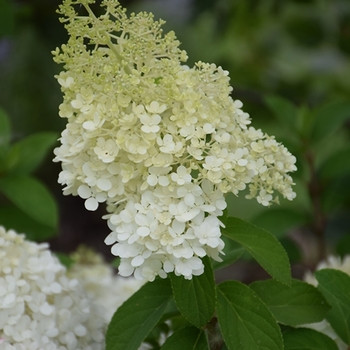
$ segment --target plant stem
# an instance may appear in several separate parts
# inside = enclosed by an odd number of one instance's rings
[[[312,232],[315,234],[318,240],[318,261],[325,259],[327,254],[327,247],[325,237],[325,233],[327,218],[321,207],[321,199],[322,187],[316,172],[314,155],[309,148],[306,152],[306,159],[309,166],[310,175],[310,179],[308,183],[308,191],[312,202],[313,212]]]
[[[114,45],[110,39],[110,37],[109,33],[105,32],[102,32],[107,39],[108,37],[107,44],[107,45],[109,48],[121,63],[123,60],[123,58],[116,46],[117,45]],[[94,13],[88,5],[83,4],[89,15],[96,23],[98,22],[98,18],[96,17]],[[126,73],[130,74],[131,72],[131,70],[129,66],[125,65],[123,68]]]
[[[216,317],[214,317],[206,324],[205,328],[207,332],[210,350],[221,350],[221,349],[224,344],[220,330],[218,325],[218,321]]]

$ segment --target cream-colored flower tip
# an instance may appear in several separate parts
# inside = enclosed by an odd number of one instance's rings
[[[322,261],[317,265],[316,270],[322,270],[320,269],[330,268],[339,270],[349,275],[350,275],[350,255],[345,256],[342,258],[338,256],[330,255],[326,260]],[[314,276],[314,274],[309,271],[305,274],[304,279],[307,283],[317,286],[318,282]]]
[[[52,254],[49,250],[47,244],[40,244],[27,241],[23,235],[18,234],[12,230],[7,231],[0,225],[0,349],[9,350],[103,350],[105,341],[104,336],[107,325],[98,307],[86,294],[79,282],[66,276],[66,270]]]
[[[350,275],[350,254],[342,258],[338,256],[330,255],[326,260],[319,263],[316,268],[316,272],[318,270],[329,268],[339,270],[349,275]],[[324,321],[316,323],[304,325],[302,326],[313,329],[325,334],[334,340],[338,346],[339,350],[347,350],[349,345],[346,345],[336,333],[327,320],[322,320]],[[313,273],[307,272],[304,277],[304,280],[308,283],[317,286],[318,283]]]
[[[224,194],[231,192],[238,196],[240,191],[248,189],[248,198],[255,198],[260,204],[267,206],[278,200],[277,192],[291,201],[295,196],[292,187],[293,181],[289,173],[296,170],[295,157],[272,137],[252,127],[249,115],[242,110],[242,102],[232,100],[228,72],[213,64],[198,62],[192,69],[184,64],[188,56],[181,50],[173,32],[164,35],[161,28],[163,21],[154,21],[153,15],[145,12],[128,17],[117,1],[109,0],[101,2],[106,12],[97,19],[90,8],[88,0],[65,0],[59,10],[70,38],[68,42],[53,52],[55,62],[63,64],[63,70],[57,77],[64,97],[58,114],[67,120],[67,125],[60,138],[61,146],[55,149],[55,161],[63,163],[58,182],[64,186],[64,194],[78,195],[85,200],[87,210],[96,210],[100,203],[106,203],[109,214],[105,217],[112,231],[105,243],[112,245],[112,253],[121,257],[120,274],[126,276],[134,274],[137,279],[153,280],[158,275],[165,277],[170,271],[189,279],[204,272],[202,259],[205,255],[218,260],[224,246],[221,238],[219,218],[226,206]]]
[[[86,247],[81,246],[72,256],[74,263],[68,270],[68,277],[77,279],[81,283],[89,297],[97,304],[104,316],[106,323],[109,323],[114,313],[121,304],[125,301],[144,284],[144,281],[139,281],[132,277],[126,278],[116,275],[112,267],[104,261],[103,257]]]

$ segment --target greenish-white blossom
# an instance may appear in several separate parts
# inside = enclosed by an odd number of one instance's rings
[[[256,198],[264,207],[277,200],[277,192],[291,201],[295,196],[292,187],[293,181],[289,173],[295,170],[295,157],[272,137],[252,127],[249,115],[242,110],[242,102],[232,99],[228,72],[213,64],[198,62],[191,68],[184,64],[188,58],[172,31],[164,35],[161,28],[163,22],[154,20],[152,14],[144,12],[127,16],[125,10],[114,0],[103,1],[104,14],[96,18],[89,5],[92,1],[78,1],[66,0],[59,9],[69,35],[69,41],[53,52],[55,62],[63,64],[63,70],[57,77],[64,95],[59,114],[68,121],[60,139],[62,145],[55,150],[55,160],[63,163],[59,181],[64,186],[64,194],[78,195],[84,199],[87,210],[96,210],[100,203],[106,203],[108,213],[105,217],[111,230],[105,242],[112,245],[112,253],[121,257],[120,273],[125,276],[134,274],[136,278],[152,280],[158,275],[165,277],[170,271],[189,279],[203,272],[202,257],[207,255],[218,260],[224,246],[220,231],[221,223],[218,218],[226,207],[225,194],[231,192],[238,196],[239,191],[248,190],[247,198]]]

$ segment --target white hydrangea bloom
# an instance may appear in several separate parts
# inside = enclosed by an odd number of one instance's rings
[[[127,278],[121,277],[115,274],[112,267],[104,261],[102,256],[85,247],[81,246],[72,256],[74,263],[68,270],[67,275],[71,278],[77,279],[83,287],[88,296],[98,305],[104,317],[106,324],[108,324],[117,308],[141,287],[144,283],[131,277]]]
[[[349,275],[350,275],[350,254],[342,259],[338,256],[330,256],[324,261],[320,262],[316,268],[316,270],[322,270],[320,269],[330,268],[339,270]],[[334,340],[338,346],[339,350],[346,350],[349,348],[336,333],[327,320],[324,320],[321,322],[310,324],[302,325],[305,327],[310,328],[325,334]],[[308,283],[313,285],[316,287],[318,283],[313,273],[307,272],[304,277],[304,280]]]
[[[248,189],[248,198],[256,198],[264,207],[277,200],[276,191],[291,201],[295,196],[292,187],[293,181],[289,173],[295,170],[295,157],[272,137],[250,126],[250,116],[242,110],[242,102],[231,99],[228,72],[213,64],[198,62],[192,69],[183,64],[188,56],[181,50],[173,32],[163,35],[161,27],[162,21],[154,21],[151,13],[132,14],[129,18],[116,0],[102,1],[107,13],[97,19],[89,7],[90,0],[65,0],[60,9],[70,37],[69,42],[53,52],[55,62],[64,64],[64,70],[57,77],[65,98],[60,107],[60,116],[67,119],[67,125],[60,138],[61,146],[55,149],[55,161],[63,163],[59,181],[64,186],[64,193],[84,197],[87,210],[96,210],[100,203],[106,202],[109,214],[105,216],[112,231],[105,241],[113,246],[111,252],[121,257],[120,273],[125,276],[134,274],[136,278],[153,280],[157,275],[164,277],[171,271],[188,278],[203,272],[203,265],[200,258],[206,255],[218,260],[223,247],[219,232],[221,224],[217,218],[226,207],[224,196],[228,191],[238,195],[240,191]],[[209,239],[199,234],[201,228],[211,225]],[[209,192],[215,193],[215,202]]]
[[[77,279],[82,286],[87,294],[98,306],[103,314],[106,324],[109,324],[115,311],[143,285],[146,281],[139,281],[132,277],[124,278],[115,274],[112,267],[104,261],[103,257],[85,246],[81,246],[71,256],[74,263],[68,270],[68,277]],[[160,346],[165,341],[169,334],[161,333],[159,341]],[[138,350],[145,350],[153,348],[148,344],[143,342]]]
[[[107,326],[99,308],[85,293],[79,281],[67,277],[66,270],[50,252],[47,244],[39,244],[25,240],[24,235],[20,235],[12,230],[7,231],[0,225],[0,348],[7,350],[104,350],[104,336]]]

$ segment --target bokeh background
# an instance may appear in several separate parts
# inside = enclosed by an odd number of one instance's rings
[[[192,66],[196,61],[213,62],[229,71],[233,89],[232,97],[243,102],[245,111],[251,114],[254,126],[274,135],[297,156],[299,169],[295,176],[297,199],[292,203],[281,202],[281,206],[263,208],[253,201],[229,196],[230,214],[251,221],[268,229],[278,237],[286,248],[293,264],[293,274],[300,278],[305,270],[312,267],[329,253],[350,254],[350,155],[349,146],[350,52],[350,1],[346,0],[163,0],[124,0],[120,3],[130,11],[152,11],[156,18],[166,19],[165,31],[174,30],[189,56],[188,66]],[[48,132],[59,134],[65,128],[65,121],[58,116],[58,107],[62,99],[59,87],[53,76],[62,69],[52,61],[51,51],[67,41],[67,35],[55,12],[60,2],[56,0],[0,0],[0,107],[9,118],[11,125],[11,143],[16,143],[35,133]],[[29,236],[34,239],[49,241],[54,251],[68,254],[83,243],[103,253],[109,261],[113,259],[103,241],[109,232],[105,221],[101,218],[105,213],[102,207],[95,212],[87,212],[80,198],[63,196],[57,181],[60,165],[52,162],[54,144],[33,174],[47,187],[57,203],[59,221],[57,225],[39,237],[35,237],[35,229],[31,228]],[[263,272],[246,257],[232,267],[219,271],[218,280],[228,276],[247,282],[265,276]],[[0,220],[22,232],[27,223],[25,216],[18,215],[11,223],[6,211],[12,200],[0,193]],[[305,131],[316,119],[320,119],[318,129],[324,128],[322,139],[312,143],[311,134]],[[291,113],[297,120],[299,133],[281,122],[281,115]],[[9,175],[0,169],[0,178]],[[267,100],[271,96],[279,98]]]

